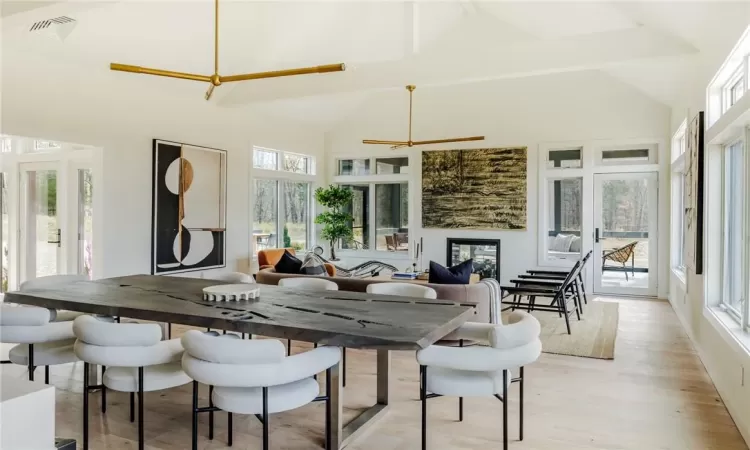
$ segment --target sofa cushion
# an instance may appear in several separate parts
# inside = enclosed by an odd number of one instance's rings
[[[578,236],[574,236],[570,243],[569,252],[578,253],[582,252],[581,251],[581,238]]]
[[[449,268],[447,268],[433,261],[430,261],[429,279],[429,283],[444,284],[469,284],[471,275],[473,268],[473,259],[470,259]]]
[[[570,246],[572,241],[575,236],[573,235],[558,234],[555,237],[550,246],[550,251],[565,252],[570,252]]]
[[[302,266],[303,262],[288,252],[284,252],[284,253],[274,267],[275,271],[279,273],[294,274],[299,274]]]
[[[322,262],[316,258],[314,254],[308,253],[305,257],[304,261],[299,272],[300,274],[318,276],[326,276],[327,272],[325,267]]]

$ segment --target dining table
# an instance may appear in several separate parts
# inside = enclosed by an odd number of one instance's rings
[[[360,437],[388,412],[391,399],[391,351],[416,350],[428,347],[459,327],[475,315],[475,304],[454,301],[373,294],[344,291],[313,291],[258,284],[259,296],[250,300],[211,301],[204,299],[203,288],[228,283],[216,280],[170,276],[132,275],[127,276],[69,283],[21,292],[5,293],[5,302],[101,315],[120,317],[223,330],[260,336],[357,349],[370,349],[376,351],[376,403],[346,424],[343,417],[344,391],[340,363],[332,368],[331,387],[333,448],[343,448]]]

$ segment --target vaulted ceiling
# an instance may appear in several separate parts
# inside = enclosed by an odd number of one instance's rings
[[[219,87],[212,101],[220,107],[247,107],[261,104],[272,113],[329,122],[340,119],[381,90],[399,88],[408,83],[442,86],[598,69],[639,89],[663,104],[674,106],[691,90],[699,89],[708,67],[716,67],[750,20],[750,2],[488,2],[471,0],[400,2],[338,2],[316,1],[294,2],[259,2],[222,0],[220,58],[223,75],[341,62],[347,63],[347,72],[253,81]],[[77,65],[88,71],[107,71],[110,61],[210,75],[213,62],[213,4],[210,0],[168,1],[68,2],[2,1],[3,51],[29,52],[46,59]],[[206,84],[119,73],[111,74],[113,84],[121,77],[141,77],[141,81],[177,95],[202,97]],[[63,41],[55,37],[54,26],[42,31],[29,31],[32,23],[65,15],[76,20],[75,27]]]

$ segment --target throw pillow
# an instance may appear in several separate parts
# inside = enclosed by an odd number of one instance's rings
[[[274,268],[277,273],[292,274],[299,274],[302,265],[302,261],[297,258],[287,251],[285,251]]]
[[[470,279],[473,268],[473,259],[469,259],[461,263],[449,268],[447,268],[433,261],[430,261],[429,270],[429,283],[440,284],[469,284]]]
[[[304,261],[302,265],[299,273],[306,275],[323,276],[327,275],[324,265],[316,258],[314,254],[308,253],[305,257]]]
[[[570,244],[569,250],[570,252],[579,253],[581,252],[581,238],[578,236],[574,236]]]
[[[576,236],[572,235],[557,234],[555,237],[550,248],[550,251],[565,252],[570,252],[570,246],[572,239]]]

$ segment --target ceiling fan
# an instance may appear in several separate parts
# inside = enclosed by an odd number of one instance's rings
[[[215,25],[214,48],[214,75],[204,75],[180,72],[116,63],[110,63],[110,70],[159,76],[211,83],[205,95],[206,100],[210,99],[215,88],[223,83],[289,76],[321,73],[340,72],[345,70],[345,64],[341,63],[283,70],[252,73],[226,76],[219,75],[219,0],[215,0]]]
[[[409,92],[409,126],[408,141],[376,140],[366,139],[362,141],[365,144],[369,144],[392,145],[391,149],[396,149],[407,146],[409,147],[421,145],[461,142],[485,140],[485,136],[477,136],[454,138],[419,141],[412,141],[412,115],[413,93],[417,86],[414,85],[407,85],[406,88]]]

